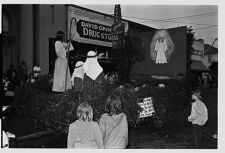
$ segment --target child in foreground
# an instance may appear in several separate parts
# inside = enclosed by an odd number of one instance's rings
[[[74,148],[93,149],[97,149],[104,148],[103,143],[101,132],[98,124],[97,123],[97,122],[92,121],[93,115],[93,111],[91,107],[88,103],[82,103],[78,106],[77,110],[77,114],[78,120],[70,124],[69,129],[67,145],[68,148]]]
[[[104,147],[107,149],[126,148],[126,147],[128,144],[128,126],[127,119],[126,115],[122,112],[121,99],[120,101],[119,97],[113,95],[109,97],[108,98],[106,102],[105,111],[108,113],[103,114],[100,119],[99,124],[100,128],[102,132],[103,138]]]

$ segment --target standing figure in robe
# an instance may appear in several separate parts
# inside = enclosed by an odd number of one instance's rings
[[[150,46],[150,56],[153,61],[155,61],[155,64],[167,64],[171,57],[174,52],[175,47],[171,37],[170,36],[168,31],[164,29],[162,29],[157,31],[156,30],[155,34],[152,39]]]
[[[73,74],[71,78],[72,87],[76,89],[77,90],[81,90],[83,89],[83,85],[84,71],[83,64],[85,64],[81,61],[78,61],[75,66]]]
[[[87,58],[84,64],[84,72],[83,87],[83,91],[88,95],[92,95],[93,91],[94,93],[94,88],[96,88],[101,84],[104,79],[103,69],[98,62],[97,57],[97,56],[96,52],[92,51],[89,51],[87,55]]]
[[[57,58],[55,62],[54,76],[53,83],[52,91],[59,92],[64,92],[67,90],[71,89],[71,77],[69,68],[67,58],[67,52],[73,50],[73,47],[71,43],[65,43],[63,42],[64,38],[64,32],[60,31],[58,31],[56,35],[55,49],[57,56]]]
[[[156,64],[162,64],[167,63],[166,53],[167,47],[166,40],[165,40],[162,38],[160,38],[160,39],[156,41],[155,50],[157,53],[156,60]]]

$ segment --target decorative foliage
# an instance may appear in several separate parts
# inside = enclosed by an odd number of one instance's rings
[[[164,125],[164,123],[172,121],[177,120],[176,112],[182,112],[186,106],[188,97],[187,96],[187,90],[186,85],[179,81],[173,80],[156,80],[149,82],[142,83],[135,86],[135,87],[129,84],[121,85],[118,88],[118,85],[112,83],[111,81],[107,80],[95,87],[95,89],[91,96],[87,95],[80,91],[73,89],[61,94],[51,93],[51,79],[47,76],[43,76],[33,84],[29,84],[20,86],[16,91],[16,99],[13,105],[16,109],[19,115],[25,115],[31,117],[35,124],[39,126],[45,126],[53,128],[62,132],[67,132],[69,124],[76,120],[76,110],[78,105],[82,102],[88,102],[92,106],[94,113],[94,120],[98,121],[101,116],[104,112],[105,102],[108,96],[113,93],[119,95],[122,101],[124,112],[127,116],[128,120],[130,126],[134,126],[138,125],[140,121],[138,118],[139,113],[141,109],[137,102],[138,99],[148,97],[153,97],[153,103],[156,114],[154,117],[155,121],[155,127],[160,127]],[[166,86],[163,88],[159,87],[158,84],[163,84]],[[148,121],[148,119],[144,119],[141,121]]]

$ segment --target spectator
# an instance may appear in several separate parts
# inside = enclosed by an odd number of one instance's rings
[[[16,85],[17,81],[17,73],[15,69],[13,64],[10,64],[10,69],[7,70],[6,74],[9,80],[13,85],[14,87]]]
[[[91,107],[88,103],[82,103],[78,106],[77,110],[77,114],[78,120],[70,124],[69,128],[67,146],[69,148],[84,148],[88,149],[93,148],[98,149],[104,148],[102,138],[101,132],[99,126],[96,122],[92,121],[93,115],[93,111]]]
[[[28,78],[28,75],[26,63],[25,61],[21,61],[21,65],[19,66],[18,75],[18,81],[21,82],[21,81],[26,82]]]
[[[35,74],[31,73],[30,72],[29,77],[27,81],[27,83],[31,84],[35,83],[34,75]]]
[[[191,113],[189,117],[188,116],[188,120],[190,123],[191,121],[193,126],[192,131],[194,143],[196,148],[200,149],[202,146],[202,139],[203,127],[206,122],[208,119],[208,114],[207,109],[205,105],[202,101],[201,99],[202,99],[200,91],[194,91],[192,94],[192,101],[193,99]]]
[[[34,78],[35,80],[39,79],[39,78],[41,74],[41,69],[38,63],[33,67],[33,72]]]
[[[126,148],[126,147],[128,144],[128,127],[127,118],[125,114],[122,111],[121,101],[118,96],[114,96],[114,95],[107,98],[105,109],[106,113],[102,115],[99,122],[100,128],[102,132],[104,145],[105,148]]]
[[[4,89],[5,92],[8,91],[9,81],[7,76],[5,75],[3,75],[2,82]]]
[[[202,77],[203,85],[204,88],[207,88],[208,81],[206,73],[202,73]]]

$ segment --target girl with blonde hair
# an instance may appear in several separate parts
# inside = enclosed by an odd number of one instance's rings
[[[92,149],[104,148],[103,146],[103,142],[101,132],[97,122],[92,121],[93,115],[93,111],[91,107],[88,103],[82,103],[78,106],[77,110],[77,114],[78,120],[70,124],[69,129],[67,145],[68,148],[82,148],[87,149],[94,148]]]

